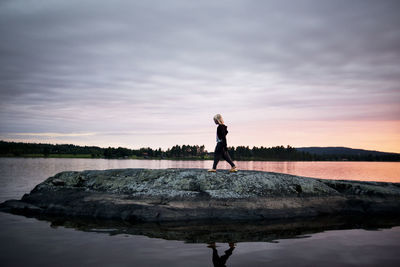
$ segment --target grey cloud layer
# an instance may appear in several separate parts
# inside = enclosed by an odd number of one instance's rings
[[[104,131],[110,127],[117,131],[146,130],[169,130],[184,129],[182,122],[190,125],[209,126],[209,117],[220,110],[240,114],[247,120],[247,112],[261,111],[258,119],[286,117],[285,111],[293,111],[302,119],[345,119],[398,120],[400,116],[399,104],[400,100],[400,21],[399,17],[400,5],[398,1],[199,1],[93,1],[17,1],[3,1],[0,5],[0,58],[2,63],[0,67],[0,123],[2,132],[31,132],[40,131],[57,132]]]

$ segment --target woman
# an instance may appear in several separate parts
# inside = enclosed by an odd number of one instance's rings
[[[232,161],[229,154],[227,149],[227,145],[226,136],[228,132],[227,127],[224,123],[222,116],[218,114],[214,116],[214,122],[218,125],[217,130],[217,135],[216,137],[217,143],[214,154],[214,161],[213,168],[207,171],[212,172],[216,172],[216,168],[219,161],[222,156],[231,166],[230,172],[236,172],[237,170],[235,165]]]

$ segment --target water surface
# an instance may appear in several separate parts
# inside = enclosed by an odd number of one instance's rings
[[[376,266],[400,266],[400,223],[396,220],[389,220],[356,218],[356,221],[339,218],[325,218],[321,220],[302,221],[270,222],[238,225],[205,223],[198,225],[121,225],[111,222],[105,224],[61,218],[32,218],[4,213],[0,213],[0,266],[171,266],[212,266],[213,249],[208,247],[208,243],[215,242],[218,255],[222,256],[229,247],[228,242],[234,242],[236,246],[227,260],[226,266]],[[173,161],[84,159],[0,158],[0,202],[9,199],[18,199],[48,177],[65,170],[128,168],[210,168],[212,161]],[[399,181],[399,163],[340,162],[238,162],[239,168],[290,173],[299,175],[324,178],[387,181]],[[227,164],[221,164],[220,168],[227,168]]]
[[[187,243],[183,241],[154,238],[143,235],[115,234],[81,231],[74,228],[56,227],[51,227],[49,222],[4,213],[0,213],[0,262],[2,266],[133,266],[137,267],[146,266],[171,266],[212,267],[212,250],[206,243]],[[277,239],[273,242],[237,242],[232,254],[226,262],[226,266],[248,267],[253,266],[400,266],[400,243],[400,226],[389,229],[377,230],[354,229],[325,231],[308,235],[302,238]],[[221,257],[229,247],[228,243],[216,242],[216,249]]]

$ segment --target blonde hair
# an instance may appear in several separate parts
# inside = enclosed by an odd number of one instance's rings
[[[224,124],[224,122],[222,116],[220,114],[216,114],[213,119],[214,119],[215,122],[219,124]]]

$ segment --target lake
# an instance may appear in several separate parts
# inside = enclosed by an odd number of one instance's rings
[[[377,218],[341,218],[331,217],[318,219],[232,224],[219,224],[207,223],[188,225],[154,224],[132,225],[115,222],[82,221],[69,218],[29,218],[0,212],[0,262],[2,266],[177,266],[213,266],[213,253],[217,252],[220,258],[227,251],[228,258],[225,266],[361,266],[400,266],[400,224],[397,219]],[[10,158],[0,158],[0,202],[10,199],[19,199],[37,184],[60,171],[72,170],[127,168],[210,168],[212,161],[129,160],[77,159]],[[238,169],[244,169],[280,172],[318,178],[400,182],[400,163],[394,162],[237,162]],[[229,168],[225,163],[221,162],[218,168]],[[236,244],[234,248],[229,249],[229,242]],[[215,242],[215,248],[209,247],[211,242]]]

